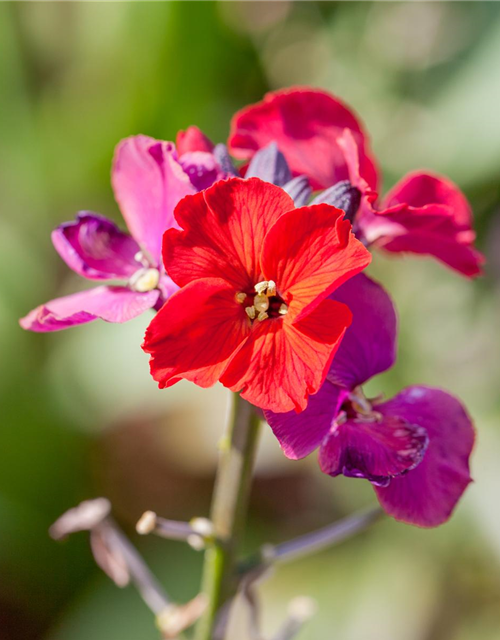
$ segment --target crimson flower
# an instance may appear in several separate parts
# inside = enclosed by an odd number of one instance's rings
[[[472,214],[470,206],[463,194],[448,178],[426,171],[415,172],[405,176],[377,205],[377,170],[368,148],[367,138],[357,117],[337,98],[327,92],[299,87],[267,94],[262,102],[246,107],[234,116],[228,145],[236,158],[248,159],[273,140],[285,157],[294,175],[306,175],[315,189],[326,189],[341,181],[348,180],[361,191],[361,206],[353,224],[356,235],[364,242],[393,253],[408,253],[431,255],[465,276],[472,277],[480,274],[483,257],[473,246],[475,234],[472,228]]]
[[[163,257],[167,273],[180,288],[164,305],[148,327],[143,347],[151,356],[151,373],[161,388],[171,386],[183,378],[207,388],[219,380],[226,386],[257,406],[275,411],[304,410],[309,395],[320,389],[333,357],[351,320],[351,313],[346,305],[327,299],[330,293],[369,264],[370,254],[351,232],[351,226],[340,210],[326,204],[296,208],[290,196],[280,188],[257,178],[232,178],[217,183],[203,192],[183,199],[175,209],[175,218],[182,230],[170,229],[164,234]]]
[[[397,325],[396,314],[391,300],[381,286],[361,273],[347,282],[332,294],[332,299],[348,305],[353,314],[353,320],[338,350],[322,387],[309,401],[307,408],[301,414],[264,412],[287,458],[303,458],[319,447],[319,459],[321,470],[332,476],[342,475],[366,479],[372,483],[379,501],[388,514],[401,521],[425,527],[437,526],[447,520],[470,481],[469,458],[474,443],[474,431],[471,420],[462,404],[445,390],[422,386],[410,386],[387,401],[377,398],[370,400],[364,396],[361,386],[372,377],[390,368],[395,362]]]

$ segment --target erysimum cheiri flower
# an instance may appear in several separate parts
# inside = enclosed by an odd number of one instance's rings
[[[163,257],[167,273],[181,289],[170,298],[149,325],[143,347],[151,356],[151,372],[160,387],[167,387],[185,378],[205,388],[219,381],[258,407],[281,411],[305,409],[308,397],[320,388],[336,350],[351,320],[351,313],[345,305],[326,298],[333,290],[366,267],[371,255],[351,233],[351,226],[341,210],[325,204],[296,209],[290,196],[280,188],[256,178],[233,178],[217,183],[203,192],[183,199],[175,209],[175,217],[182,230],[170,229],[164,236]]]
[[[123,140],[116,149],[112,173],[112,182],[114,193],[130,233],[123,232],[110,220],[91,212],[79,213],[75,221],[62,224],[52,234],[53,244],[60,255],[71,269],[85,278],[98,281],[113,280],[125,281],[123,285],[104,285],[50,301],[32,311],[20,321],[23,328],[39,332],[54,331],[89,322],[98,318],[111,322],[123,322],[133,318],[150,308],[159,306],[177,288],[164,271],[161,259],[161,246],[163,231],[176,225],[173,215],[174,206],[184,197],[226,175],[210,151],[177,153],[174,144],[139,135]]]
[[[335,356],[324,384],[318,393],[310,398],[307,407],[301,414],[264,412],[286,456],[295,459],[304,457],[319,447],[320,469],[332,476],[343,474],[348,477],[365,478],[372,483],[382,507],[396,519],[426,527],[436,526],[447,520],[470,481],[469,458],[474,443],[474,430],[467,412],[458,400],[443,390],[420,386],[408,387],[388,401],[367,400],[360,386],[373,376],[390,368],[394,364],[396,348],[396,315],[391,300],[381,286],[361,273],[347,282],[331,295],[331,299],[348,305],[353,314],[353,320]]]
[[[445,177],[427,172],[414,172],[403,178],[389,193],[380,204],[376,206],[378,177],[376,166],[370,154],[367,139],[357,118],[344,104],[327,92],[299,87],[267,94],[262,102],[246,107],[235,115],[232,121],[229,147],[236,158],[250,159],[255,152],[274,141],[285,156],[294,175],[304,174],[315,189],[327,189],[339,181],[348,180],[360,189],[362,197],[360,210],[353,224],[356,235],[364,242],[394,253],[404,252],[431,255],[465,276],[471,277],[480,274],[483,257],[473,247],[475,237],[470,206],[458,187]]]

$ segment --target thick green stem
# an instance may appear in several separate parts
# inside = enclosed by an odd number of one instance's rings
[[[214,543],[208,547],[205,553],[202,587],[203,592],[208,596],[209,602],[206,612],[199,622],[196,632],[196,640],[212,640],[214,626],[218,612],[226,601],[234,595],[237,587],[235,566],[240,539],[243,532],[251,483],[252,472],[258,438],[259,419],[253,407],[239,396],[234,393],[232,413],[227,433],[222,445],[211,507],[211,519],[214,525],[215,537]]]

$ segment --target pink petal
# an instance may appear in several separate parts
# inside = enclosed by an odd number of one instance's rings
[[[84,277],[92,279],[130,278],[142,265],[134,259],[136,254],[140,251],[140,247],[131,236],[123,232],[111,221],[106,218],[90,212],[81,212],[76,216],[76,221],[64,223],[54,230],[52,234],[52,241],[59,254],[72,270]]]
[[[246,160],[251,158],[256,152],[274,141],[285,157],[294,175],[307,175],[311,180],[312,187],[317,189],[330,187],[337,182],[348,178],[348,171],[343,152],[336,141],[345,129],[349,129],[359,146],[362,172],[372,187],[376,189],[377,177],[376,169],[367,149],[367,138],[358,119],[350,109],[334,96],[326,92],[309,88],[297,87],[268,93],[261,102],[243,109],[232,118],[229,147],[235,157]]]
[[[424,527],[432,527],[444,523],[450,516],[470,481],[469,458],[474,444],[474,431],[472,422],[465,409],[457,399],[442,390],[425,387],[409,387],[389,401],[373,408],[385,416],[397,416],[426,429],[429,439],[429,445],[423,460],[418,467],[404,476],[393,479],[388,487],[376,489],[379,501],[388,514],[399,520]]]
[[[159,291],[155,290],[144,293],[135,292],[125,287],[113,286],[100,286],[95,288],[53,300],[36,308],[20,321],[21,326],[25,329],[38,332],[50,332],[64,329],[77,325],[87,323],[99,318],[109,322],[122,323],[134,318],[155,305],[159,295]]]
[[[174,143],[159,141],[143,135],[137,135],[124,140],[116,147],[112,173],[112,183],[116,199],[132,236],[150,255],[156,265],[160,264],[162,236],[165,230],[176,226],[173,211],[178,202],[187,195],[194,193],[195,189],[176,158]]]
[[[425,429],[401,418],[386,414],[378,419],[371,417],[364,418],[360,416],[335,425],[320,447],[319,461],[322,471],[332,476],[343,474],[348,477],[364,478],[379,486],[387,486],[393,478],[413,469],[421,462],[428,441]]]

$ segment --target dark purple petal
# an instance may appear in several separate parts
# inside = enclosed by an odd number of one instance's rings
[[[409,387],[392,399],[373,408],[386,416],[398,416],[426,429],[429,437],[429,445],[423,460],[418,467],[403,477],[393,479],[387,488],[380,488],[376,490],[379,501],[388,514],[399,520],[424,527],[433,527],[441,524],[449,518],[462,494],[471,480],[469,468],[469,458],[474,444],[474,430],[472,422],[465,409],[457,399],[442,390],[425,387]]]
[[[321,447],[319,460],[322,471],[332,476],[343,474],[348,477],[363,478],[379,486],[387,486],[393,478],[413,469],[422,459],[428,441],[425,429],[410,423],[401,418],[389,415],[350,419],[340,424],[334,425]]]
[[[265,417],[277,438],[284,453],[288,458],[299,459],[308,455],[319,446],[329,431],[338,413],[339,408],[346,394],[345,390],[326,381],[318,392],[309,398],[308,405],[304,411],[297,413],[293,410],[285,413],[275,413],[271,411],[264,411]]]
[[[380,285],[363,274],[359,274],[346,282],[329,297],[343,303],[350,307],[353,317],[352,324],[347,330],[344,338],[333,360],[328,376],[331,382],[351,389],[365,382],[372,377],[390,368],[394,363],[396,355],[397,320],[394,306],[389,296]]]
[[[173,143],[161,141],[142,135],[137,135],[124,140],[116,147],[112,172],[112,183],[115,196],[132,237],[150,254],[155,266],[160,265],[162,237],[165,230],[172,227],[178,227],[173,216],[173,211],[178,202],[185,196],[196,191],[177,159],[177,155]]]
[[[312,200],[310,204],[319,204],[324,203],[329,204],[344,211],[348,220],[352,222],[359,208],[361,201],[361,192],[357,187],[352,185],[348,180],[343,180],[321,193]]]
[[[213,150],[213,154],[215,159],[219,166],[221,171],[224,175],[224,177],[236,176],[239,177],[239,172],[235,167],[229,153],[226,145],[222,143],[218,143]]]
[[[140,251],[140,247],[130,235],[121,231],[114,223],[106,218],[91,212],[82,212],[77,215],[76,221],[62,224],[52,232],[52,240],[55,248],[62,258],[71,269],[83,277],[96,280],[116,278],[128,279],[142,266],[135,258],[136,254]]]
[[[155,305],[159,295],[159,290],[154,290],[143,293],[136,292],[124,287],[112,286],[101,286],[87,290],[71,295],[55,299],[36,308],[19,322],[24,329],[39,332],[51,332],[90,322],[98,318],[111,322],[121,323],[134,318]]]
[[[298,176],[283,185],[283,189],[291,196],[294,201],[295,206],[298,208],[306,205],[308,202],[312,192],[310,185],[309,180],[306,176]]]
[[[291,180],[292,176],[284,155],[280,152],[276,143],[273,142],[256,152],[251,161],[245,174],[245,178],[257,177],[263,180],[279,186],[283,186]]]

